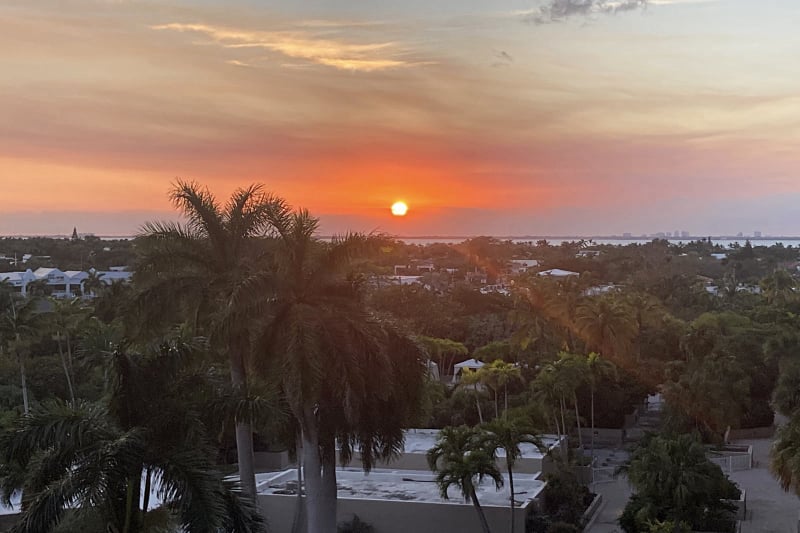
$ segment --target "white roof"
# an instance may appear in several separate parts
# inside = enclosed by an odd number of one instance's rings
[[[580,273],[560,269],[552,269],[539,272],[539,276],[552,276],[557,277],[578,276]]]
[[[486,364],[473,358],[470,359],[454,365],[454,367],[459,369],[464,368],[477,369],[482,368]]]
[[[407,501],[433,503],[456,506],[471,506],[454,485],[448,492],[449,499],[445,500],[441,497],[438,485],[434,482],[435,476],[431,471],[398,471],[379,469],[373,469],[368,475],[360,469],[337,468],[336,475],[339,499],[376,500],[407,502]],[[258,483],[258,493],[268,495],[274,494],[287,495],[289,488],[296,486],[296,470],[290,469],[275,476],[269,475],[267,479]],[[518,499],[525,500],[518,506],[524,508],[542,491],[546,484],[533,475],[514,474],[515,493],[519,489]],[[475,488],[480,502],[483,507],[508,507],[508,487],[497,490],[489,478]]]
[[[88,278],[88,274],[83,271],[64,271],[64,273],[71,281],[78,282],[84,280]]]
[[[132,272],[116,271],[103,271],[97,273],[98,277],[103,281],[108,284],[110,284],[114,281],[126,281],[132,278]]]
[[[33,272],[36,277],[40,279],[46,278],[52,274],[57,276],[60,275],[64,275],[64,272],[63,272],[57,268],[39,267],[36,271]]]

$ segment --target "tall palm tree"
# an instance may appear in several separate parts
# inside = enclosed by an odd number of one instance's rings
[[[371,252],[377,240],[356,233],[327,243],[314,238],[318,221],[304,209],[271,219],[277,235],[271,243],[270,261],[260,277],[253,278],[248,292],[264,293],[268,300],[261,309],[264,325],[260,338],[260,358],[256,361],[258,371],[264,375],[278,373],[291,410],[300,430],[306,488],[307,524],[309,533],[333,533],[336,529],[336,445],[338,440],[342,461],[348,460],[354,450],[358,449],[365,469],[370,469],[377,459],[391,457],[401,450],[403,439],[402,427],[409,421],[420,396],[425,371],[424,353],[420,347],[369,312],[365,305],[363,280],[352,272],[356,258]]]
[[[447,427],[441,430],[435,446],[428,451],[427,458],[430,469],[436,474],[436,480],[442,499],[449,499],[448,490],[453,486],[459,489],[466,500],[472,503],[478,515],[484,533],[491,533],[488,522],[477,497],[476,486],[489,476],[498,490],[503,486],[503,479],[496,465],[493,450],[485,446],[481,429],[464,426],[458,427]]]
[[[253,319],[241,301],[248,281],[261,266],[262,244],[259,239],[271,230],[270,220],[284,216],[287,208],[283,200],[265,192],[261,184],[235,190],[227,203],[221,205],[210,191],[193,182],[178,180],[168,194],[175,206],[187,220],[186,224],[152,222],[145,224],[137,241],[139,256],[134,281],[139,290],[135,301],[147,327],[161,323],[172,324],[179,319],[191,321],[199,331],[207,335],[228,359],[233,386],[243,398],[247,396],[247,369],[251,351],[250,327]],[[251,420],[236,419],[236,438],[239,473],[244,493],[251,498],[256,498]]]
[[[800,497],[800,418],[793,416],[788,423],[779,429],[771,451],[771,460],[770,467],[773,474],[778,480],[785,492],[791,490]]]
[[[33,296],[26,299],[14,299],[9,296],[9,303],[0,315],[0,347],[7,349],[15,355],[19,367],[24,411],[26,415],[30,410],[30,404],[27,385],[26,362],[31,345],[39,336],[44,326],[42,313],[38,312],[37,307],[39,300]]]
[[[478,386],[481,382],[482,375],[477,371],[467,368],[463,368],[461,372],[461,377],[459,383],[463,386],[468,387],[472,386],[473,394],[475,399],[476,407],[480,423],[483,424],[484,420],[483,414],[480,403],[480,394]]]
[[[73,335],[81,322],[89,316],[89,309],[82,305],[80,299],[76,298],[70,300],[62,299],[51,299],[52,312],[48,314],[48,322],[57,342],[59,354],[66,377],[71,404],[75,405],[74,380],[73,355],[72,345]],[[64,355],[64,343],[66,347],[67,355]]]
[[[561,385],[562,395],[562,403],[565,402],[565,396],[570,396],[575,410],[576,422],[577,427],[579,444],[582,450],[583,444],[581,426],[581,419],[578,405],[577,394],[577,390],[586,382],[588,371],[586,361],[582,356],[565,352],[559,352],[559,358],[555,364],[557,374],[557,378]]]
[[[505,418],[498,418],[482,426],[487,433],[485,437],[485,446],[492,450],[502,449],[504,452],[509,485],[511,517],[510,532],[515,533],[515,517],[514,510],[516,506],[513,476],[513,468],[516,462],[521,456],[520,445],[527,443],[535,446],[545,453],[546,451],[537,431],[528,427],[523,421]]]
[[[507,414],[508,406],[508,384],[522,379],[520,367],[512,363],[508,363],[500,359],[497,359],[479,369],[477,372],[479,380],[490,387],[494,393],[495,417],[499,417],[498,398],[498,391],[503,388],[504,394],[504,404],[503,415]]]
[[[587,377],[590,389],[591,403],[590,412],[591,426],[591,451],[592,461],[594,458],[595,430],[595,396],[598,384],[603,378],[616,378],[617,374],[617,370],[615,365],[595,352],[590,352],[586,359]]]

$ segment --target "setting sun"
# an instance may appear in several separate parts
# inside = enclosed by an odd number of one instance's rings
[[[405,216],[407,212],[408,208],[407,204],[401,201],[399,201],[394,203],[391,207],[391,211],[394,216]]]

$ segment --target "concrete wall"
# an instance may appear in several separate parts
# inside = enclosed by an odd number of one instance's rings
[[[738,440],[751,439],[760,439],[771,438],[774,434],[775,430],[775,426],[768,426],[768,427],[741,429],[734,429],[730,430],[728,437],[729,442]]]
[[[363,521],[373,526],[375,533],[480,533],[482,530],[475,509],[471,504],[459,505],[410,501],[397,501],[354,499],[348,499],[339,497],[338,502],[337,522],[351,521],[355,514]],[[272,533],[290,533],[297,496],[278,495],[258,495],[259,508],[265,513]],[[492,531],[507,531],[510,527],[510,508],[484,507],[484,511]],[[516,522],[518,530],[522,531],[527,513],[532,511],[532,504],[523,509],[515,509]]]
[[[595,434],[594,441],[596,447],[618,447],[622,446],[625,435],[625,429],[595,428]],[[589,447],[591,442],[592,435],[591,428],[581,428],[581,435],[585,447]]]
[[[254,465],[257,472],[260,471],[262,472],[284,470],[292,464],[289,459],[289,455],[287,451],[281,452],[254,452]]]

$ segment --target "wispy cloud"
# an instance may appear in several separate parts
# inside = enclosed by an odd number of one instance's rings
[[[230,28],[194,23],[171,23],[161,25],[151,26],[152,29],[199,33],[204,34],[221,46],[232,49],[257,48],[269,50],[294,59],[299,59],[326,66],[344,70],[368,72],[419,65],[426,62],[406,60],[404,51],[399,48],[396,43],[390,42],[360,44],[328,38],[319,38],[305,31],[254,31]]]
[[[589,16],[597,14],[612,14],[646,8],[650,6],[663,6],[681,4],[715,3],[719,0],[548,0],[545,4],[533,9],[515,12],[517,16],[521,16],[526,22],[537,24],[545,24],[564,21],[569,18],[577,16]]]
[[[648,5],[649,0],[548,0],[547,3],[537,8],[520,13],[525,21],[535,24],[544,24],[563,21],[573,16],[588,16],[599,13],[610,14],[643,8]]]

